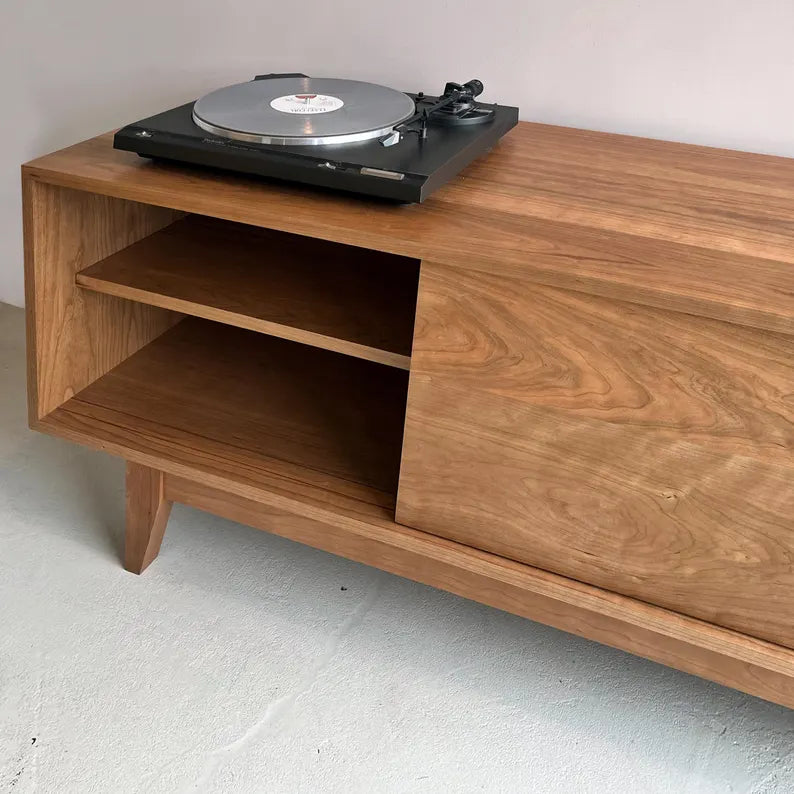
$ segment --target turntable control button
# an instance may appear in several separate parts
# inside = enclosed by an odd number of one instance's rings
[[[363,167],[359,170],[362,175],[371,176],[399,181],[404,180],[405,174],[403,173],[380,169],[367,167]]]
[[[327,161],[319,164],[319,167],[331,170],[336,170],[337,166],[330,162],[331,161]]]

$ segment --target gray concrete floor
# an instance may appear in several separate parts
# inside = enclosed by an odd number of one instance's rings
[[[272,536],[176,505],[160,557],[142,578],[126,573],[119,564],[123,516],[123,465],[118,460],[28,431],[25,424],[23,313],[19,310],[0,306],[0,792],[61,794],[75,792],[367,792],[789,792],[794,790],[794,712],[561,632]]]

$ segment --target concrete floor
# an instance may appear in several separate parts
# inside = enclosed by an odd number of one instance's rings
[[[794,712],[560,632],[315,550],[176,505],[159,560],[139,579],[119,566],[123,519],[122,462],[26,430],[22,311],[0,306],[0,793],[171,792],[592,792],[791,792],[794,788]]]

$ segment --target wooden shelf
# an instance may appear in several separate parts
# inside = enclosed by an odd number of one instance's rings
[[[77,283],[84,288],[279,337],[403,369],[409,369],[419,269],[417,260],[199,216],[189,216],[75,274]]]
[[[408,376],[400,370],[203,320],[186,318],[45,417],[41,428],[137,460],[177,473],[183,472],[206,482],[235,481],[251,489],[301,490],[324,501],[340,497],[392,516],[397,486]]]

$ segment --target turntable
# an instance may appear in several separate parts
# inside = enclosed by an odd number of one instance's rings
[[[124,127],[115,135],[114,146],[149,158],[184,162],[408,202],[420,202],[490,148],[518,122],[518,108],[478,102],[484,86],[476,79],[463,84],[447,83],[441,95],[408,94],[387,87],[359,81],[308,77],[301,74],[259,75],[250,82],[224,87],[192,102]]]

